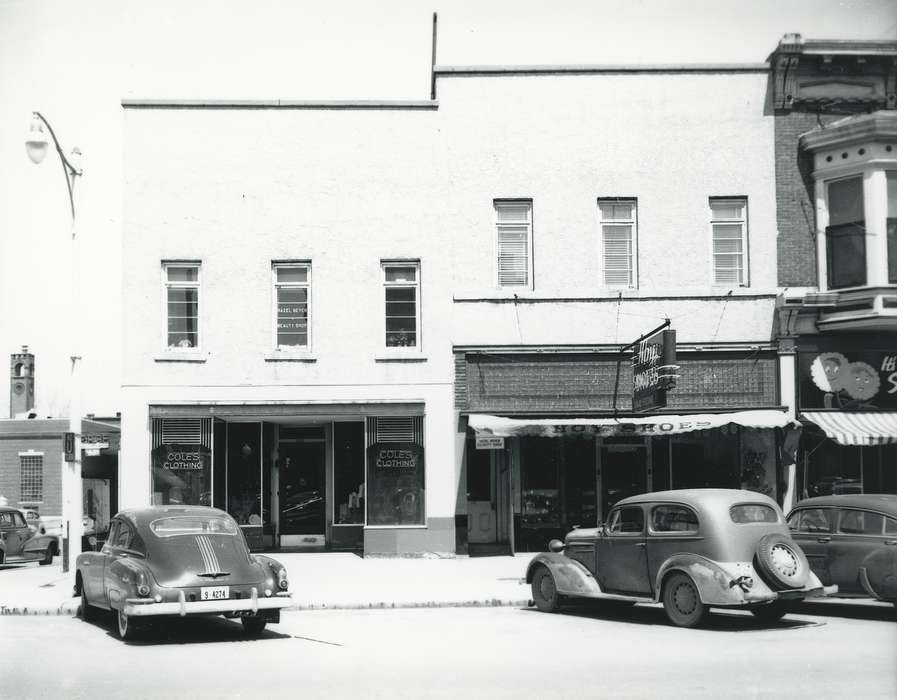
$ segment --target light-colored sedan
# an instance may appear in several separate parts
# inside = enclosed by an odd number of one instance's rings
[[[88,619],[96,607],[111,610],[116,618],[119,637],[130,640],[139,630],[140,623],[163,619],[167,616],[216,615],[240,619],[248,634],[259,635],[268,623],[279,623],[280,610],[292,605],[286,569],[274,558],[250,553],[241,530],[232,517],[223,511],[205,506],[159,506],[120,512],[112,519],[108,536],[100,551],[80,553],[76,561],[75,594],[81,596],[82,617]]]
[[[540,610],[554,612],[568,597],[610,600],[623,604],[662,602],[669,620],[676,626],[694,627],[702,623],[711,608],[744,608],[765,621],[775,621],[787,612],[789,602],[836,592],[837,586],[825,588],[809,567],[805,556],[791,537],[780,507],[770,497],[751,491],[723,489],[687,489],[643,494],[620,500],[610,512],[607,523],[598,527],[572,530],[563,543],[555,539],[549,545],[549,552],[535,555],[526,573],[526,581],[532,584],[533,601]]]

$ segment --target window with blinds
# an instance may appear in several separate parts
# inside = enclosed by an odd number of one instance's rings
[[[199,333],[199,313],[200,267],[199,263],[185,263],[163,262],[163,274],[164,278],[163,291],[166,314],[166,325],[165,346],[170,349],[186,350],[198,348],[200,340]]]
[[[497,279],[499,287],[525,287],[531,285],[532,201],[495,201],[497,236]]]
[[[20,454],[20,502],[41,502],[43,499],[43,454]]]
[[[636,221],[636,200],[618,199],[599,200],[600,225],[601,229],[604,283],[606,286],[636,287],[635,261]]]
[[[747,200],[743,198],[721,199],[710,199],[713,258],[713,284],[743,286],[748,286],[746,260],[747,238]]]

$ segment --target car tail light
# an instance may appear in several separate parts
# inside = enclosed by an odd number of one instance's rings
[[[278,581],[278,585],[281,590],[287,590],[289,586],[286,569],[284,568],[280,568],[277,575]]]
[[[150,588],[148,583],[147,578],[144,572],[140,572],[138,576],[137,585],[137,592],[140,597],[148,597],[150,594]]]

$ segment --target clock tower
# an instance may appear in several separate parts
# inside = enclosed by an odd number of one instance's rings
[[[34,355],[28,351],[28,346],[22,346],[21,352],[11,354],[10,371],[10,418],[15,418],[16,414],[28,412],[34,405]]]

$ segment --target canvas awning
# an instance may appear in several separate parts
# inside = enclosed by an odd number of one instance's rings
[[[866,446],[897,443],[897,412],[871,412],[867,411],[851,413],[832,411],[825,412],[802,412],[801,417],[819,426],[827,436],[842,445]]]
[[[732,424],[753,428],[772,428],[796,425],[783,410],[757,410],[710,414],[658,415],[639,417],[609,418],[539,419],[512,418],[483,414],[471,414],[468,418],[468,426],[483,436],[516,437],[520,436],[561,437],[567,435],[622,436],[644,436],[677,434],[710,429]]]

